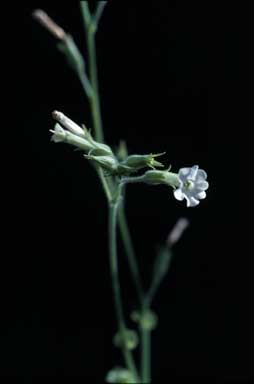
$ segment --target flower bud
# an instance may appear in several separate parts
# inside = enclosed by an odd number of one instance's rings
[[[177,174],[171,172],[165,171],[152,170],[146,172],[143,177],[143,181],[147,183],[148,184],[156,185],[160,184],[164,184],[172,186],[174,188],[178,187],[180,183],[179,184],[179,179]]]
[[[108,145],[101,143],[97,142],[92,139],[91,142],[92,143],[94,148],[92,152],[93,156],[106,156],[108,155],[113,157],[114,156],[112,151],[110,147]]]
[[[52,114],[53,119],[57,121],[59,123],[65,128],[74,134],[83,137],[85,137],[85,133],[83,129],[78,125],[66,116],[61,112],[55,111],[53,111]]]
[[[84,151],[84,152],[88,152],[92,150],[93,148],[90,142],[81,137],[74,134],[62,128],[60,124],[56,123],[54,130],[49,130],[53,133],[52,140],[56,143],[62,142],[70,144]]]
[[[163,167],[163,164],[155,160],[155,157],[161,156],[164,153],[160,153],[161,154],[136,155],[131,155],[127,157],[127,159],[120,164],[122,166],[127,168],[124,169],[129,170],[129,173],[138,171],[139,170],[143,168],[149,167],[153,168],[158,167]]]
[[[84,155],[87,159],[91,160],[103,168],[108,172],[111,174],[113,174],[116,172],[117,168],[117,162],[114,156],[109,155],[103,156],[85,155]],[[92,152],[93,154],[93,151]]]
[[[136,311],[132,312],[131,317],[132,320],[138,323],[143,329],[151,331],[155,329],[157,325],[158,321],[158,317],[154,312],[149,309],[144,310],[146,311],[140,312]]]
[[[132,350],[136,348],[139,342],[137,333],[135,331],[127,329],[124,330],[124,331],[116,333],[116,334],[113,339],[113,342],[115,346],[121,348],[125,348],[129,350]]]

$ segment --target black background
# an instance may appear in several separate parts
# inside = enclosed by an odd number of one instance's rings
[[[140,185],[129,186],[127,197],[128,217],[144,280],[148,284],[156,246],[163,241],[178,218],[184,216],[189,218],[191,225],[176,248],[173,265],[153,308],[159,315],[159,327],[153,335],[153,375],[156,380],[166,378],[171,382],[187,382],[192,378],[199,382],[243,382],[252,378],[250,342],[251,326],[248,319],[249,297],[248,262],[240,250],[239,229],[240,204],[239,191],[240,114],[239,110],[241,81],[240,58],[240,22],[237,9],[179,2],[124,2],[110,1],[105,10],[97,36],[99,76],[106,142],[115,147],[124,138],[131,153],[167,152],[163,160],[175,170],[196,164],[207,171],[210,185],[208,196],[197,208],[189,209],[174,199],[171,190]],[[49,131],[53,126],[51,111],[58,109],[79,123],[90,125],[89,107],[78,81],[57,49],[55,40],[30,17],[33,8],[42,8],[66,30],[72,34],[79,47],[87,52],[78,2],[66,3],[35,2],[20,7],[14,36],[16,67],[18,82],[15,93],[19,122],[13,139],[15,152],[7,158],[11,168],[10,187],[11,207],[7,225],[11,234],[3,264],[2,293],[1,376],[23,377],[27,382],[64,376],[77,381],[103,382],[106,372],[115,364],[121,364],[121,358],[110,344],[115,328],[107,249],[107,208],[100,186],[92,169],[83,159],[80,153],[64,145],[51,143]],[[120,270],[125,301],[129,312],[136,304],[123,252],[119,243]]]

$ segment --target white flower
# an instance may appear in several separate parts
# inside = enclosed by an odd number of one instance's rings
[[[56,143],[63,142],[65,140],[66,136],[66,131],[62,128],[60,124],[56,123],[54,129],[49,131],[53,133],[53,134],[51,138],[52,141]]]
[[[205,171],[201,169],[196,165],[190,168],[181,168],[178,173],[178,178],[180,184],[178,188],[174,190],[174,195],[176,199],[181,201],[185,198],[187,201],[187,207],[194,207],[200,203],[199,199],[203,199],[207,196],[205,190],[207,190],[209,186],[208,182],[206,181],[207,175]]]

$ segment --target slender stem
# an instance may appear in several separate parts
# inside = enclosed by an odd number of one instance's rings
[[[93,97],[93,90],[85,72],[79,72],[78,75],[79,79],[83,89],[89,100]]]
[[[123,177],[122,182],[125,184],[133,183],[144,182],[144,175],[140,175],[142,176],[125,177]]]
[[[98,24],[103,12],[105,5],[106,7],[107,1],[97,1],[97,6],[96,10],[94,14],[94,21],[96,25],[96,28]]]
[[[115,304],[118,324],[121,331],[125,327],[124,322],[124,318],[122,304],[120,294],[120,284],[118,270],[117,252],[116,235],[116,222],[117,204],[110,204],[109,209],[109,245],[110,265],[111,269],[112,285]]]
[[[96,166],[96,170],[99,177],[104,191],[107,198],[107,200],[109,203],[112,199],[112,195],[111,190],[107,182],[102,170],[99,166]]]
[[[85,27],[88,25],[89,25],[91,19],[91,15],[89,10],[88,1],[80,1],[81,12],[82,14],[83,20]]]
[[[116,230],[118,202],[109,204],[109,247],[110,263],[111,275],[113,294],[115,305],[117,319],[119,332],[123,333],[126,329],[125,325],[123,309],[121,297],[121,290],[120,286],[118,266],[117,251],[117,241]],[[125,361],[126,365],[131,372],[136,381],[138,380],[138,376],[134,360],[131,351],[123,347],[123,354]]]
[[[98,88],[97,69],[96,53],[95,46],[95,33],[90,29],[88,29],[87,33],[88,57],[89,62],[90,80],[92,85],[93,91],[92,97],[90,98],[90,102],[94,125],[95,138],[97,141],[104,142],[104,137],[102,128],[101,111],[100,109],[99,92]]]
[[[121,204],[119,208],[118,215],[119,226],[121,235],[129,265],[134,285],[137,293],[140,306],[142,305],[144,296],[144,293],[141,281],[139,270],[135,253],[127,222],[123,204]]]
[[[151,331],[143,328],[144,327],[140,327],[141,339],[141,352],[142,350],[141,359],[141,372],[142,382],[145,383],[150,383],[151,381]]]
[[[139,326],[141,338],[141,374],[142,382],[145,383],[151,383],[151,329],[150,329],[141,321]],[[142,307],[142,317],[146,316],[146,312],[149,311],[149,307],[144,303]]]
[[[100,106],[99,94],[97,72],[97,68],[96,51],[95,40],[96,24],[93,19],[91,15],[87,1],[80,1],[81,10],[86,31],[87,45],[88,50],[89,72],[91,85],[93,90],[92,95],[89,99],[93,120],[95,137],[96,140],[102,142],[104,141],[104,137],[103,132]]]

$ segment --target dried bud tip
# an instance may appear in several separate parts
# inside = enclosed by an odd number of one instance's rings
[[[177,222],[172,230],[169,234],[167,240],[167,244],[169,247],[173,245],[177,242],[178,242],[186,228],[189,226],[189,221],[185,218],[180,218]]]
[[[52,112],[52,118],[55,120],[59,121],[61,117],[61,113],[55,110],[55,111]]]
[[[49,17],[43,10],[38,9],[33,11],[32,16],[45,28],[56,38],[63,41],[66,40],[67,36],[66,32]]]

